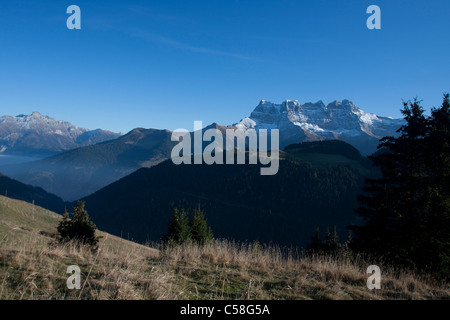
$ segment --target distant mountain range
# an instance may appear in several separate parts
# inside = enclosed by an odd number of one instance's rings
[[[326,105],[321,101],[314,103],[306,103],[302,105],[297,101],[287,100],[280,104],[275,104],[262,99],[250,116],[242,120],[234,126],[245,131],[249,129],[280,129],[280,146],[283,147],[293,143],[308,141],[329,140],[338,139],[349,143],[356,147],[361,153],[366,155],[375,152],[380,138],[390,135],[395,136],[397,130],[404,124],[404,120],[378,116],[374,114],[363,111],[348,100],[334,101]]]
[[[114,139],[121,135],[109,131],[100,129],[92,130],[78,127],[68,122],[60,120],[56,120],[50,117],[42,115],[38,112],[34,112],[30,115],[6,116],[0,117],[0,154],[19,155],[27,156],[38,155],[51,155],[76,148]]]
[[[149,167],[169,158],[172,148],[176,143],[171,141],[171,132],[166,130],[146,129],[138,128],[116,139],[64,152],[41,160],[13,165],[7,165],[0,168],[3,172],[20,181],[41,187],[48,191],[56,194],[67,200],[73,201],[89,194],[125,176],[142,167]]]
[[[29,116],[0,117],[0,142],[3,154],[20,155],[53,154],[37,161],[2,166],[0,171],[10,177],[0,176],[0,192],[8,192],[8,196],[29,201],[60,213],[65,200],[74,201],[84,197],[89,212],[99,227],[117,235],[126,234],[138,241],[159,240],[165,232],[172,208],[176,206],[192,209],[200,204],[217,237],[285,244],[306,245],[316,227],[324,228],[336,226],[341,235],[345,234],[345,225],[358,223],[353,211],[365,177],[378,174],[367,158],[362,156],[375,151],[381,137],[394,135],[404,120],[382,117],[362,111],[347,100],[324,105],[321,101],[302,105],[295,100],[276,104],[262,100],[249,116],[232,125],[224,126],[214,123],[201,130],[214,128],[224,133],[226,129],[280,129],[281,167],[275,176],[260,176],[260,165],[174,165],[169,158],[172,150],[177,142],[171,141],[172,131],[137,128],[124,135],[98,129],[91,131],[35,113]]]
[[[15,179],[25,183],[41,187],[67,200],[72,201],[88,195],[140,168],[153,166],[169,158],[173,147],[176,143],[171,141],[171,131],[137,128],[122,136],[105,130],[90,131],[76,127],[65,121],[58,121],[35,112],[31,116],[1,117],[0,128],[0,141],[4,153],[32,154],[37,153],[66,151],[38,161],[2,166],[0,171]],[[375,153],[379,138],[389,135],[396,136],[396,130],[404,123],[403,119],[392,119],[365,112],[354,105],[349,100],[335,101],[326,106],[320,101],[316,103],[306,103],[302,105],[297,101],[288,100],[280,104],[276,104],[262,100],[249,116],[232,125],[222,126],[215,123],[202,129],[216,128],[223,133],[227,129],[276,129],[280,130],[280,148],[293,143],[334,139],[345,141],[353,145],[363,154]],[[84,144],[92,145],[79,147]]]
[[[152,168],[143,168],[115,182],[85,198],[87,210],[100,228],[117,235],[129,235],[130,239],[141,241],[158,241],[167,230],[167,226],[173,207],[182,207],[189,210],[199,206],[204,210],[207,221],[212,227],[215,236],[238,240],[256,240],[266,243],[271,242],[288,245],[307,245],[316,227],[320,228],[323,234],[327,227],[336,227],[344,241],[347,234],[346,225],[360,222],[352,210],[357,206],[356,200],[365,177],[376,174],[368,159],[364,157],[352,146],[344,142],[334,140],[330,141],[308,142],[289,146],[281,155],[279,172],[272,176],[260,176],[260,165],[204,165],[174,165],[170,159]]]

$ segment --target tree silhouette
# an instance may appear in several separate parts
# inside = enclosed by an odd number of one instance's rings
[[[75,206],[72,213],[73,219],[70,219],[69,215],[66,209],[63,215],[63,220],[59,224],[57,229],[60,235],[60,240],[63,242],[74,240],[82,244],[87,244],[95,248],[98,242],[99,238],[95,236],[96,226],[91,220],[87,212],[84,207],[86,202],[78,200],[76,208]]]
[[[179,210],[178,208],[174,208],[171,219],[169,220],[168,227],[168,231],[164,238],[164,242],[172,244],[183,244],[186,240],[190,239],[190,232],[188,222],[187,214],[184,209]]]
[[[177,245],[184,244],[187,240],[201,245],[213,239],[213,234],[210,226],[208,226],[202,210],[199,207],[194,210],[193,216],[189,219],[185,210],[183,209],[174,208],[171,218],[168,224],[168,231],[163,240],[166,244]]]
[[[189,223],[191,239],[198,244],[203,244],[213,239],[212,231],[210,226],[209,228],[205,219],[204,215],[199,206],[198,208],[194,209],[194,213]]]
[[[354,211],[367,221],[364,226],[350,226],[356,235],[350,246],[357,251],[364,251],[387,258],[391,262],[432,272],[440,277],[448,277],[450,269],[450,194],[449,190],[450,174],[450,110],[449,95],[445,93],[442,106],[432,109],[431,116],[426,117],[419,100],[405,102],[402,112],[407,123],[399,129],[400,134],[399,138],[389,137],[383,138],[379,147],[383,150],[371,158],[375,165],[380,168],[381,177],[377,179],[367,179],[363,189],[365,193],[357,198],[362,205]]]

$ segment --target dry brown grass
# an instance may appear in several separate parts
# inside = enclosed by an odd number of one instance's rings
[[[0,272],[1,280],[0,299],[139,299],[148,298],[152,299],[171,298],[169,290],[164,290],[164,285],[170,282],[166,273],[157,268],[150,268],[146,262],[149,257],[157,256],[157,252],[152,249],[130,243],[121,251],[110,244],[106,245],[108,238],[104,237],[104,242],[97,252],[92,252],[89,247],[72,244],[58,244],[41,246],[41,239],[30,234],[29,242],[15,249],[0,247]],[[69,265],[78,265],[82,272],[82,290],[67,290],[66,285],[67,276],[66,271]]]
[[[218,241],[204,246],[188,244],[163,251],[161,257],[163,263],[175,269],[179,279],[185,279],[185,292],[189,298],[228,299],[389,299],[450,299],[450,288],[448,284],[437,283],[430,278],[416,275],[408,270],[396,270],[383,266],[383,262],[371,261],[360,256],[352,259],[345,255],[320,255],[302,256],[295,252],[272,246],[262,247],[258,244],[242,244],[226,241]],[[366,288],[367,277],[366,268],[373,264],[379,265],[382,271],[381,289],[372,291]]]
[[[352,260],[344,255],[334,256],[301,256],[296,252],[273,246],[262,246],[256,243],[238,243],[227,241],[218,241],[202,246],[190,244],[160,250],[128,241],[102,232],[98,251],[92,252],[88,247],[71,244],[59,244],[50,236],[55,232],[60,216],[42,209],[30,219],[29,204],[1,197],[0,202],[4,209],[0,218],[0,299],[197,299],[450,299],[450,289],[448,284],[440,284],[405,270],[394,270],[386,267],[380,262],[358,257]],[[382,272],[381,290],[369,291],[366,286],[366,267],[372,264],[380,265]],[[68,276],[66,272],[68,265],[78,265],[82,273],[82,290],[68,290],[66,286]]]

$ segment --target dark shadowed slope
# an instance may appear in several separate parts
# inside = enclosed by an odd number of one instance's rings
[[[352,222],[357,222],[353,210],[356,204],[356,198],[365,177],[371,170],[360,156],[356,159],[352,147],[347,149],[351,151],[338,154],[320,154],[317,148],[310,155],[322,155],[317,162],[313,157],[306,161],[299,158],[289,150],[281,155],[280,168],[278,174],[271,176],[260,176],[260,165],[175,165],[169,160],[154,167],[141,169],[85,198],[88,210],[99,227],[114,234],[126,236],[140,241],[159,240],[166,231],[168,219],[174,206],[190,209],[200,205],[216,236],[244,240],[257,240],[264,242],[304,245],[308,242],[316,227],[320,227],[323,232],[327,227],[336,225],[342,236],[346,237],[345,226]],[[341,157],[339,162],[335,162],[336,156]],[[344,142],[334,142],[346,147]],[[331,161],[326,163],[327,156]]]
[[[58,213],[62,213],[64,209],[64,201],[56,195],[48,193],[41,188],[23,184],[23,183],[17,181],[1,174],[0,175],[0,194],[4,196],[6,195],[10,198],[21,200],[31,203],[34,201],[36,205],[40,206],[47,209]]]

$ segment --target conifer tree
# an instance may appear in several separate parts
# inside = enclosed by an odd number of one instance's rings
[[[69,214],[66,207],[64,209],[63,218],[61,222],[59,224],[57,228],[57,230],[59,233],[61,237],[61,239],[68,239],[70,236],[70,221]]]
[[[316,228],[313,236],[307,248],[307,251],[315,253],[329,253],[336,254],[340,250],[345,248],[343,244],[342,246],[339,241],[339,235],[335,226],[332,234],[329,227],[328,227],[323,241],[321,241],[319,228]]]
[[[164,242],[172,244],[181,244],[188,240],[191,237],[189,228],[189,224],[187,214],[184,209],[179,210],[178,208],[174,208],[172,216],[168,224],[168,233],[164,237]]]
[[[364,251],[387,258],[391,262],[432,272],[438,276],[448,277],[450,273],[450,192],[449,188],[450,174],[450,111],[449,95],[445,94],[441,108],[432,109],[431,116],[426,117],[419,101],[406,102],[402,111],[407,123],[399,129],[400,134],[399,138],[389,137],[382,138],[380,147],[385,151],[371,157],[375,165],[380,168],[381,177],[377,179],[367,179],[363,189],[365,193],[358,198],[361,205],[355,212],[367,221],[363,226],[350,226],[355,234],[351,247],[358,251]]]
[[[173,210],[173,214],[168,224],[168,231],[163,240],[166,244],[173,245],[179,245],[189,241],[202,245],[203,244],[214,239],[211,227],[207,223],[204,217],[203,211],[198,207],[194,212],[190,220],[185,210],[176,208]]]
[[[91,220],[85,208],[85,201],[78,201],[76,207],[74,207],[72,214],[73,218],[70,220],[69,215],[66,208],[62,220],[58,226],[58,231],[61,237],[61,241],[64,242],[74,240],[82,244],[87,244],[95,248],[98,242],[99,238],[95,236],[96,226]]]
[[[191,235],[193,241],[199,244],[203,244],[213,239],[212,229],[208,226],[206,221],[204,217],[203,211],[199,207],[194,210],[192,218],[190,220],[189,224]]]
[[[322,249],[322,245],[320,237],[320,232],[319,228],[316,228],[313,236],[311,239],[311,241],[307,248],[308,251],[317,252],[321,251]]]
[[[334,231],[335,232],[331,233],[329,227],[325,236],[324,245],[324,251],[331,252],[336,252],[339,250],[340,246],[339,241],[339,237],[337,233],[336,227],[334,227]]]

